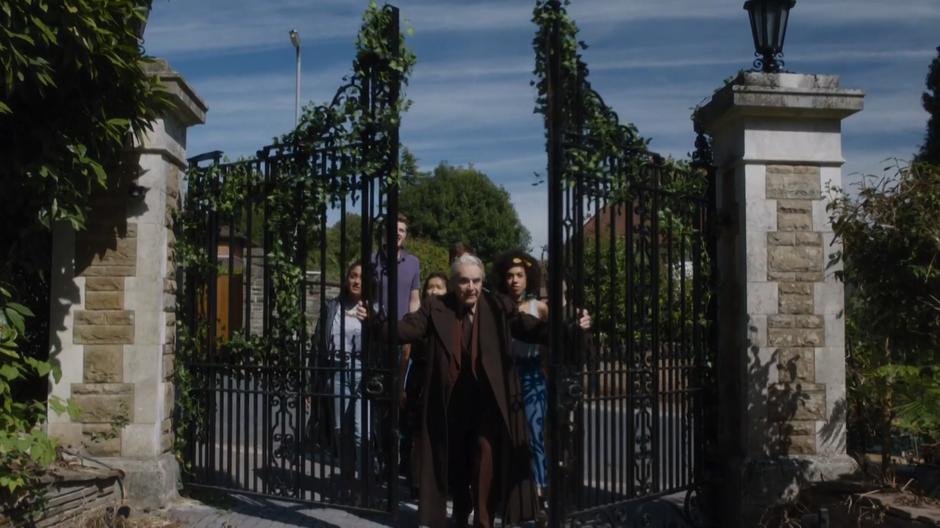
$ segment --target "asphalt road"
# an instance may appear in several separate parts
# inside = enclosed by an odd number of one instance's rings
[[[264,390],[259,383],[224,378],[214,390],[214,435],[196,443],[194,481],[212,486],[344,506],[359,505],[380,509],[386,508],[388,493],[387,478],[379,466],[382,462],[370,454],[373,461],[365,471],[343,477],[336,450],[350,451],[350,444],[341,442],[337,450],[318,448],[304,431],[310,412],[295,391],[284,398],[279,390]],[[582,436],[572,447],[583,454],[573,470],[582,476],[581,505],[592,506],[617,502],[639,495],[680,488],[691,482],[695,443],[689,405],[676,401],[643,410],[629,409],[623,400],[588,402],[580,406]],[[410,493],[404,482],[399,481],[399,499],[407,503]],[[360,502],[363,496],[370,497],[368,505]]]

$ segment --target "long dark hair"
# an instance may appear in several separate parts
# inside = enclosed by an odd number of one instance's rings
[[[341,294],[344,300],[349,298],[349,292],[348,279],[351,272],[356,266],[362,267],[362,264],[360,260],[357,259],[352,261],[347,265],[345,273],[343,276],[341,284]],[[364,282],[363,274],[361,269],[360,275],[360,279],[361,283]]]
[[[526,276],[526,294],[530,296],[538,296],[541,288],[541,271],[539,263],[532,256],[521,250],[511,250],[499,256],[494,263],[491,279],[491,283],[496,290],[504,294],[510,294],[507,287],[505,278],[506,274],[511,267],[521,266],[525,270]]]
[[[448,284],[448,280],[447,276],[443,273],[439,272],[433,272],[427,276],[423,284],[421,292],[421,298],[427,297],[426,296],[427,289],[431,279],[437,278],[441,280],[444,284],[446,289]]]

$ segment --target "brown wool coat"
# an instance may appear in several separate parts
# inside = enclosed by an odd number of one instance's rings
[[[496,504],[492,511],[501,513],[504,525],[514,524],[534,517],[536,506],[535,488],[532,479],[527,425],[519,379],[509,354],[511,337],[530,342],[544,342],[547,335],[547,325],[536,318],[518,312],[514,303],[504,296],[483,294],[477,308],[480,361],[490,384],[502,417],[502,434],[494,448],[495,473],[493,487]],[[457,314],[457,300],[452,293],[439,298],[431,296],[417,312],[406,315],[397,325],[399,339],[403,342],[425,341],[420,349],[427,366],[423,374],[419,426],[414,448],[418,450],[419,523],[434,528],[446,525],[448,439],[447,413],[455,354],[461,354],[456,348]]]

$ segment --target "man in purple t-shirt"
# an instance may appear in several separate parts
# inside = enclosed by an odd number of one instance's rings
[[[400,213],[397,218],[397,297],[396,301],[397,319],[400,320],[408,313],[416,311],[420,308],[420,263],[417,257],[404,250],[404,242],[407,237],[407,217]],[[383,249],[376,254],[374,262],[378,285],[377,292],[379,304],[387,314],[389,307],[387,257],[388,252]],[[409,367],[411,344],[401,345],[399,398],[400,404],[404,409],[406,394],[404,388],[410,371]],[[410,458],[411,444],[410,431],[402,426],[400,442],[400,461],[399,470],[411,479],[408,462]]]
[[[397,298],[396,304],[398,321],[408,313],[415,311],[420,307],[420,264],[418,259],[404,249],[404,242],[407,237],[407,218],[399,213],[397,220]],[[386,264],[386,251],[380,251],[375,258],[375,265],[376,277],[379,283],[377,293],[381,307],[387,311],[389,307],[388,296],[388,276]]]

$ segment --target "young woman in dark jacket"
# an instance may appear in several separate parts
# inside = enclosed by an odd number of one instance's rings
[[[326,427],[332,428],[331,443],[340,456],[340,467],[345,477],[352,478],[360,466],[360,455],[362,444],[363,418],[367,401],[363,396],[361,388],[363,372],[362,358],[362,322],[365,318],[356,312],[362,296],[362,265],[356,260],[348,266],[340,295],[327,302],[319,320],[313,338],[313,359],[314,391],[321,394],[331,394],[329,405],[324,410],[322,402],[315,411],[321,419],[327,414],[331,415],[331,423],[323,419],[318,420],[318,431],[313,431],[314,438],[322,438]]]

